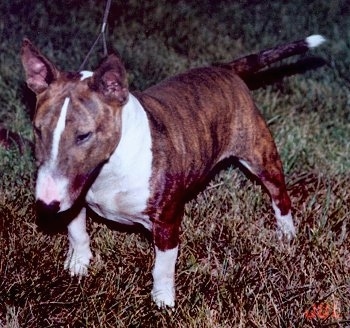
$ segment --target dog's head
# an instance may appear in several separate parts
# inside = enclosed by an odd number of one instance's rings
[[[70,73],[61,71],[32,45],[29,40],[25,39],[22,46],[21,55],[28,87],[36,94],[37,103],[34,121],[35,145],[35,154],[38,167],[38,173],[36,187],[36,201],[44,208],[53,212],[65,211],[70,208],[82,192],[91,177],[108,159],[117,146],[121,135],[121,116],[123,107],[128,99],[128,89],[126,71],[119,58],[115,55],[109,55],[94,72]]]

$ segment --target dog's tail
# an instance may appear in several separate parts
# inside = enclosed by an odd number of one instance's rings
[[[285,58],[295,55],[304,53],[310,49],[318,46],[327,40],[323,36],[319,35],[312,35],[302,40],[296,41],[282,45],[277,46],[273,48],[267,49],[255,54],[253,54],[239,58],[227,64],[230,68],[234,70],[239,76],[244,77],[260,70],[260,69]]]

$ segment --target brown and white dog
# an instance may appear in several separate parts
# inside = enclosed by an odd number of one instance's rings
[[[35,153],[38,166],[36,189],[36,200],[41,213],[53,213],[64,212],[75,206],[74,217],[68,225],[69,250],[64,266],[73,275],[86,275],[92,254],[86,229],[86,205],[104,218],[126,224],[141,224],[152,232],[155,250],[152,297],[158,306],[175,306],[175,264],[178,252],[180,223],[183,216],[185,202],[194,194],[220,161],[233,157],[237,159],[262,182],[270,194],[277,221],[277,230],[290,240],[295,234],[291,213],[291,202],[287,193],[280,159],[274,142],[265,122],[254,103],[247,87],[240,77],[287,56],[303,52],[322,43],[324,39],[317,34],[303,40],[294,42],[239,59],[227,64],[194,69],[166,80],[142,92],[133,94],[129,93],[126,71],[119,57],[115,55],[109,55],[94,72],[69,73],[61,71],[38,51],[28,40],[24,40],[21,53],[28,86],[37,94],[37,107],[34,121],[35,141]]]

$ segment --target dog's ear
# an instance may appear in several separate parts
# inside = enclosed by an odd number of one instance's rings
[[[28,87],[38,95],[47,89],[47,88],[53,81],[57,79],[59,74],[59,70],[46,58],[42,55],[38,49],[36,49],[28,39],[24,39],[22,44],[21,53],[21,57],[26,76],[26,80]]]
[[[108,98],[118,101],[120,105],[124,105],[128,98],[128,87],[127,76],[125,68],[120,59],[117,55],[113,54],[107,57],[100,65],[94,73],[92,81],[89,84],[90,88],[96,91],[101,93]]]

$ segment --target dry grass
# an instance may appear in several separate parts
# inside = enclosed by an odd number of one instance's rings
[[[328,67],[289,78],[253,92],[254,96],[267,119],[275,136],[285,167],[287,181],[294,206],[294,214],[299,236],[289,245],[281,244],[274,236],[274,222],[268,198],[258,185],[246,179],[237,168],[232,167],[220,173],[198,197],[188,204],[182,228],[181,247],[177,268],[177,307],[173,310],[157,310],[150,297],[153,256],[152,244],[144,233],[111,229],[105,222],[90,220],[89,226],[95,258],[89,276],[79,281],[63,271],[63,262],[67,248],[65,233],[47,234],[40,230],[35,223],[33,190],[35,174],[32,155],[29,149],[22,155],[15,147],[8,150],[0,149],[0,327],[318,327],[350,327],[350,192],[350,104],[348,72],[350,65],[350,7],[347,1],[313,1],[261,2],[237,1],[230,4],[226,1],[160,1],[135,1],[114,1],[109,26],[109,40],[121,53],[128,68],[132,88],[143,88],[167,76],[194,66],[217,61],[224,61],[277,43],[303,37],[316,32],[324,34],[330,41],[314,53],[331,63]],[[18,54],[22,36],[28,36],[64,68],[74,70],[79,66],[99,28],[104,4],[96,1],[2,1],[0,5],[1,18],[0,119],[4,126],[31,140],[32,97],[25,88]],[[98,53],[91,61],[92,65],[97,61]]]

